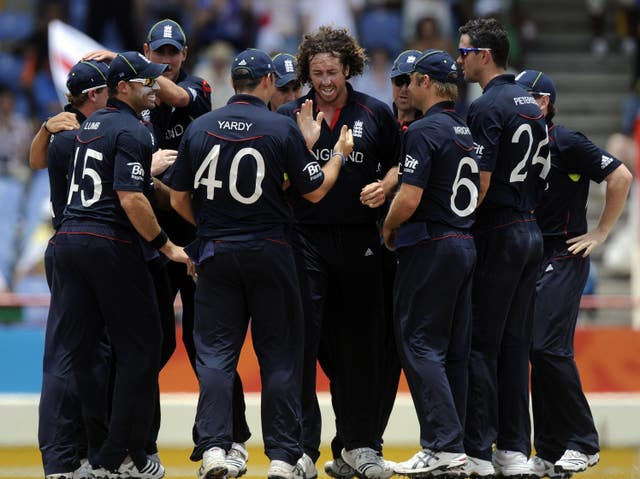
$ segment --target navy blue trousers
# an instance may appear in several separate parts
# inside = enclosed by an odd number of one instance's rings
[[[378,448],[380,432],[380,372],[382,361],[384,310],[379,235],[375,224],[367,225],[297,225],[296,230],[301,278],[307,291],[303,300],[305,304],[305,350],[303,382],[303,450],[316,462],[319,456],[321,420],[316,393],[316,360],[329,378],[333,408],[336,418],[336,449],[342,446],[348,449],[363,447]]]
[[[77,381],[72,373],[69,353],[58,349],[59,338],[69,333],[64,324],[60,324],[57,313],[55,296],[53,294],[46,328],[43,367],[43,379],[39,409],[38,441],[41,452],[45,475],[71,472],[79,466],[80,460],[88,456],[87,437],[83,407],[79,396]],[[101,394],[110,394],[111,348],[104,337],[95,351],[93,370],[95,376],[105,380],[99,386],[106,389]],[[45,270],[48,284],[51,291],[54,272],[54,237],[50,240],[45,253]],[[108,415],[106,412],[100,422],[93,425],[93,429],[106,431]]]
[[[500,449],[518,451],[530,456],[529,381],[529,357],[535,285],[543,250],[542,237],[533,215],[526,213],[486,211],[478,217],[474,230],[477,254],[477,263],[473,281],[473,302],[472,343],[469,372],[469,391],[465,432],[465,450],[468,455],[486,460],[491,460],[493,442]]]
[[[471,337],[471,286],[476,257],[474,241],[469,233],[441,227],[436,231],[432,231],[432,239],[398,250],[398,264],[394,289],[394,313],[397,344],[402,367],[405,372],[420,424],[420,445],[435,451],[463,452],[464,421],[467,393],[467,374]]]
[[[303,315],[296,267],[291,247],[283,241],[260,240],[236,245],[232,243],[215,243],[215,255],[202,262],[198,268],[198,282],[196,287],[194,333],[197,367],[200,390],[195,426],[196,445],[191,456],[191,460],[199,460],[203,452],[212,447],[230,448],[233,440],[233,392],[238,360],[250,321],[253,343],[260,367],[262,384],[262,427],[266,455],[272,460],[280,460],[294,464],[301,455],[301,410],[300,403],[303,345]]]
[[[589,274],[589,259],[569,253],[564,239],[545,240],[544,256],[537,283],[531,354],[531,373],[532,405],[534,424],[534,443],[537,455],[552,462],[558,460],[567,448],[588,454],[593,454],[599,451],[598,435],[594,423],[590,408],[582,390],[579,374],[574,358],[574,337],[581,296]]]
[[[59,323],[51,340],[50,353],[54,360],[45,355],[44,373],[60,381],[75,377],[85,413],[90,463],[110,469],[118,468],[128,454],[140,469],[146,462],[145,445],[151,425],[157,389],[161,342],[161,333],[155,293],[148,269],[133,235],[99,224],[70,224],[64,223],[55,238],[52,301],[49,317]],[[115,357],[113,395],[108,395],[107,378],[95,376],[93,361],[105,328]],[[109,401],[111,412],[106,432],[95,426],[102,423],[109,410]],[[47,415],[56,410],[56,403],[46,406]],[[59,395],[56,400],[64,403],[66,398]]]

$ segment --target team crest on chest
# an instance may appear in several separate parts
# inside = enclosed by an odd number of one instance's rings
[[[355,120],[353,125],[352,132],[354,137],[362,138],[363,132],[363,121],[359,120]]]

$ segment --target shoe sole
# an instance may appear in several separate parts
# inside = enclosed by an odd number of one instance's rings
[[[203,477],[203,479],[222,479],[226,477],[228,471],[227,467],[214,467],[206,473]]]

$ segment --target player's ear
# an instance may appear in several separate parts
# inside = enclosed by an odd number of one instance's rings
[[[188,53],[188,47],[185,45],[182,52],[182,61],[184,62],[186,60]]]
[[[145,42],[143,45],[143,48],[144,56],[149,59],[150,55],[150,51],[151,51],[148,43]]]

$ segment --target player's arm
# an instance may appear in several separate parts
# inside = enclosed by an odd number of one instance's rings
[[[104,62],[109,62],[113,61],[116,57],[118,53],[105,49],[95,50],[88,53],[81,59],[86,60],[92,60]]]
[[[191,195],[191,191],[177,191],[170,188],[170,193],[171,207],[183,218],[187,221],[195,226],[195,218],[193,211]]]
[[[594,230],[582,235],[567,240],[567,244],[571,245],[567,250],[573,254],[578,254],[582,252],[582,257],[587,257],[596,247],[604,242],[608,236],[613,226],[617,221],[624,207],[628,193],[632,180],[632,176],[627,167],[621,164],[605,178],[606,186],[605,204],[597,226]]]
[[[478,198],[478,206],[481,204],[489,188],[491,180],[492,172],[490,171],[480,171],[479,175],[480,179],[479,184],[480,188]]]
[[[160,87],[157,93],[158,98],[163,102],[173,107],[185,107],[189,105],[190,99],[189,93],[183,88],[164,76],[157,77],[157,80]]]
[[[341,129],[340,136],[333,149],[333,153],[330,159],[322,168],[324,176],[323,183],[316,189],[303,195],[304,198],[313,203],[319,202],[328,192],[333,186],[338,177],[341,168],[343,164],[343,160],[352,152],[354,143],[352,131],[344,124]]]
[[[47,155],[48,145],[52,134],[57,133],[61,131],[79,129],[79,124],[74,113],[68,112],[62,112],[45,121],[36,134],[31,142],[29,154],[29,164],[31,169],[35,170],[47,168],[48,164]]]
[[[126,191],[118,190],[117,192],[121,206],[132,224],[140,236],[157,248],[171,260],[178,262],[185,263],[191,273],[193,270],[193,265],[182,248],[174,244],[166,235],[159,225],[150,203],[146,197],[142,192],[134,191]]]
[[[154,191],[153,198],[155,205],[161,209],[168,210],[171,208],[170,201],[170,188],[157,178],[153,178]]]
[[[391,204],[389,211],[384,222],[382,232],[385,245],[390,250],[395,250],[395,239],[398,228],[411,217],[417,208],[421,200],[424,189],[411,184],[403,183],[399,189]]]

